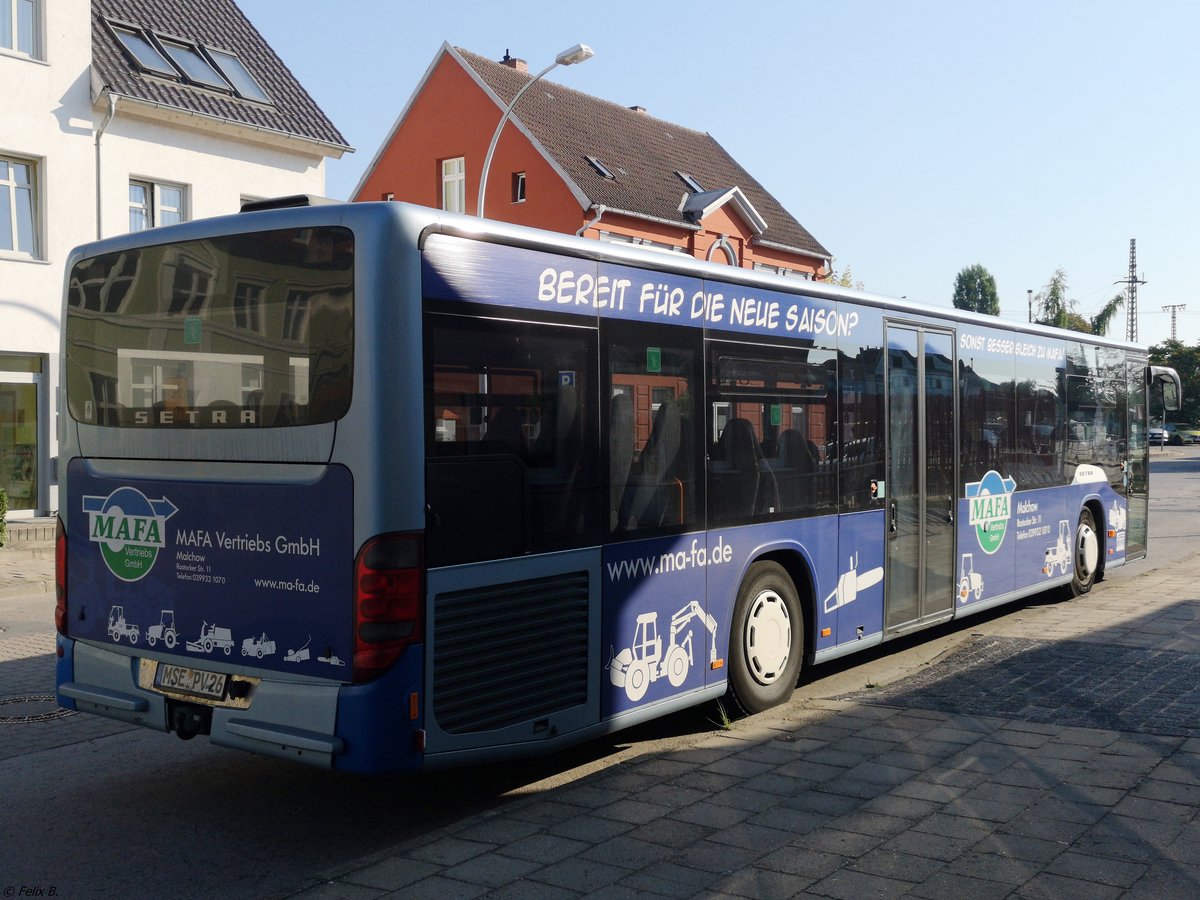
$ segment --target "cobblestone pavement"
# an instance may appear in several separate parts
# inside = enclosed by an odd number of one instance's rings
[[[1171,566],[1138,573],[1138,563],[1116,571],[1087,597],[1059,602],[1039,600],[973,623],[942,657],[900,681],[792,704],[689,739],[669,750],[647,752],[559,786],[530,784],[500,805],[298,886],[292,898],[647,896],[1000,898],[1195,898],[1200,890],[1200,555],[1194,552]],[[50,711],[52,704],[0,705],[0,758],[97,737],[124,728],[86,715],[7,724],[2,717]],[[0,635],[0,663],[5,695],[44,695],[53,689],[53,638],[45,634]],[[52,578],[44,562],[24,566],[28,584],[49,581],[48,611],[53,604]]]
[[[548,791],[538,791],[485,814],[408,842],[298,892],[297,898],[666,896],[1003,898],[1195,898],[1200,890],[1200,556],[1194,553],[1166,574],[1136,575],[1136,563],[1079,600],[1033,603],[977,625],[956,648],[918,673],[891,685],[810,701],[738,722],[683,749],[649,755]]]

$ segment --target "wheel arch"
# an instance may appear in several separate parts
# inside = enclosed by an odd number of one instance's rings
[[[1107,556],[1107,531],[1108,527],[1105,507],[1099,496],[1090,496],[1082,506],[1090,511],[1097,531],[1097,536],[1100,543],[1097,566],[1094,581],[1099,582],[1104,578]]]

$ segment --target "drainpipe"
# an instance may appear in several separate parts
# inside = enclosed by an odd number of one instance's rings
[[[586,230],[598,224],[602,217],[606,211],[606,206],[602,204],[595,204],[590,208],[596,211],[595,218],[585,224],[576,232],[576,236],[582,237]]]
[[[118,96],[106,87],[104,91],[108,97],[108,111],[97,130],[95,138],[96,194],[96,239],[100,240],[102,236],[102,177],[101,154],[101,139],[116,113]]]

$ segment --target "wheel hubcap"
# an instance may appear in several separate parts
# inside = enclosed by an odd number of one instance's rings
[[[1078,531],[1077,540],[1076,565],[1080,576],[1085,578],[1095,572],[1099,558],[1099,542],[1096,532],[1088,524],[1081,524]]]
[[[790,656],[792,625],[786,604],[781,596],[773,591],[764,591],[754,600],[749,612],[744,633],[745,655],[750,672],[759,683],[766,685],[775,682],[786,668]]]

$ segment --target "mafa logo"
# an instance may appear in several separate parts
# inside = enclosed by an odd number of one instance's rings
[[[994,470],[990,470],[978,482],[966,484],[966,494],[969,504],[969,523],[975,527],[979,547],[987,554],[995,554],[1003,543],[1011,515],[1011,498],[1016,486],[1015,479],[1003,477]]]
[[[150,500],[137,489],[126,486],[115,490],[106,497],[83,496],[83,511],[89,514],[88,531],[90,541],[99,543],[103,559],[110,572],[122,580],[131,582],[141,579],[151,571],[160,551],[165,545],[165,522],[178,510],[168,499]]]

